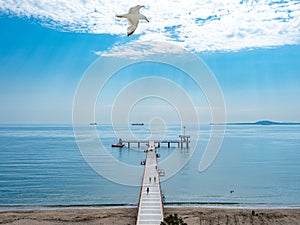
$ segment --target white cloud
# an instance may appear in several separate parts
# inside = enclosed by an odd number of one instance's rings
[[[300,43],[300,0],[285,1],[271,0],[241,0],[237,1],[229,0],[204,0],[174,1],[142,0],[137,3],[147,6],[141,11],[150,19],[150,23],[141,22],[136,32],[138,39],[144,41],[153,40],[175,42],[179,45],[192,50],[199,51],[226,50],[233,51],[245,48],[266,47]],[[33,17],[41,21],[43,25],[60,30],[118,35],[122,35],[126,38],[127,21],[115,18],[115,14],[126,12],[132,5],[132,1],[88,0],[13,0],[0,1],[0,9],[2,13],[11,14],[22,17]]]
[[[156,42],[148,41],[150,42],[134,41],[136,42],[132,42],[125,45],[115,46],[111,49],[107,51],[103,52],[95,52],[95,54],[103,56],[119,57],[128,58],[135,60],[135,59],[139,59],[142,57],[146,57],[150,55],[157,54],[169,54],[167,53],[176,54],[182,54],[186,52],[186,50],[173,44],[173,46],[169,43],[173,41],[168,41],[168,43],[164,42]]]

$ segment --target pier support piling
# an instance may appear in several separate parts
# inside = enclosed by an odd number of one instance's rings
[[[179,135],[180,141],[181,146],[179,147],[183,148],[183,143],[187,144],[186,145],[186,149],[187,148],[189,147],[189,143],[190,139],[189,141],[190,136],[188,135]]]

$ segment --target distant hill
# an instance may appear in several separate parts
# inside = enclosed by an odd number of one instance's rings
[[[262,121],[252,122],[244,122],[230,123],[226,123],[226,125],[300,125],[300,122],[277,122],[266,120],[260,120]],[[214,123],[216,124],[210,124],[213,125],[219,125],[217,124],[219,123]],[[219,124],[220,125],[225,125],[223,124]]]

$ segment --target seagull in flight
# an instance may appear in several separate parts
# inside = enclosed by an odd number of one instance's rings
[[[129,36],[133,34],[137,27],[139,23],[139,20],[145,20],[148,22],[150,21],[142,14],[140,14],[139,10],[145,6],[142,5],[138,5],[130,8],[128,13],[126,14],[120,15],[116,15],[116,17],[121,18],[127,18],[129,23],[129,27],[127,29],[127,36]]]

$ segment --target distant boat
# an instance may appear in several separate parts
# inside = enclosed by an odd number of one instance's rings
[[[118,143],[113,144],[110,146],[114,147],[118,147],[121,148],[125,146],[125,144],[123,143],[121,138],[120,138]]]
[[[91,122],[93,123],[89,123],[89,125],[94,126],[98,125],[97,124],[96,122]]]
[[[159,169],[158,172],[159,176],[161,176],[161,177],[165,176],[165,170],[163,169]]]
[[[145,124],[143,123],[133,123],[130,125],[135,126],[143,126]]]
[[[117,143],[110,145],[113,147],[120,147],[121,148],[125,146],[125,144],[121,143]]]

